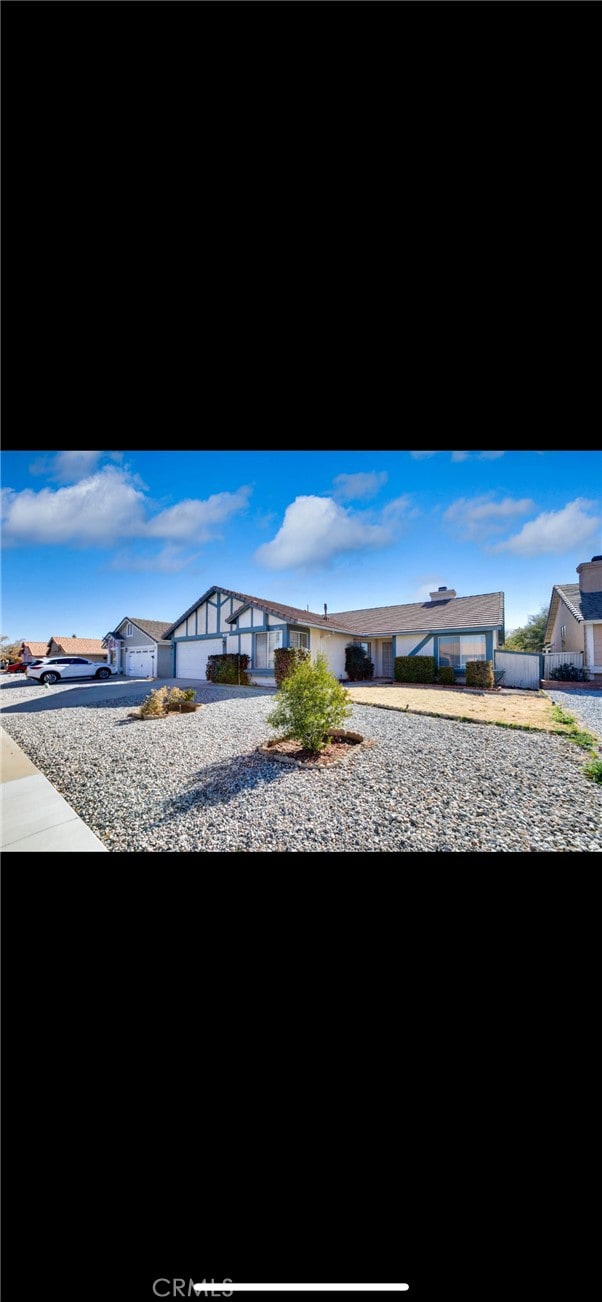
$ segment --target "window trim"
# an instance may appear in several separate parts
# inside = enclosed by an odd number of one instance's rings
[[[126,629],[125,636],[130,638],[133,634],[133,627],[131,622],[127,622],[126,625]]]

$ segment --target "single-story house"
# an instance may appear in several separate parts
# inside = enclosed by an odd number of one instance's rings
[[[140,619],[125,616],[116,626],[114,630],[106,634],[102,644],[108,652],[109,662],[117,671],[128,676],[153,678],[171,676],[171,643],[163,634],[167,626],[167,621]]]
[[[588,562],[577,565],[578,584],[557,584],[553,587],[544,638],[544,648],[550,652],[579,651],[583,652],[583,665],[590,679],[594,680],[602,677],[602,555],[596,555]]]
[[[373,661],[375,677],[393,679],[393,659],[399,655],[433,655],[437,665],[450,664],[461,672],[467,660],[493,660],[494,649],[504,641],[504,592],[458,597],[453,589],[442,588],[430,595],[430,601],[339,612],[319,614],[213,585],[165,630],[164,636],[172,641],[171,673],[176,677],[204,679],[208,655],[229,651],[248,654],[252,680],[274,686],[274,652],[277,647],[306,647],[313,656],[324,651],[334,676],[345,679],[345,650],[350,642],[362,643]]]
[[[76,637],[56,637],[52,636],[49,641],[45,652],[46,656],[81,656],[89,660],[97,662],[106,662],[108,653],[103,647],[101,639]]]
[[[25,641],[21,644],[20,651],[20,658],[25,664],[29,664],[37,660],[44,658],[48,653],[48,644],[46,641],[42,642],[36,641]]]

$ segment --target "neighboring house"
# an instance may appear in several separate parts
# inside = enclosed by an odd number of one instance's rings
[[[171,643],[163,637],[167,625],[165,621],[138,619],[124,617],[114,630],[108,633],[102,643],[108,652],[109,662],[117,671],[133,677],[166,677],[171,675]]]
[[[26,665],[34,661],[44,658],[48,653],[48,642],[24,641],[21,645],[20,650],[21,659]]]
[[[553,652],[578,651],[583,652],[583,664],[590,679],[600,678],[602,674],[602,555],[596,555],[589,561],[578,565],[579,584],[554,584],[549,608],[544,643],[545,649]]]
[[[434,655],[437,665],[451,664],[461,672],[467,660],[493,659],[494,648],[504,641],[504,594],[500,592],[459,598],[453,589],[440,589],[431,595],[431,601],[332,613],[320,615],[296,607],[214,586],[189,607],[164,633],[172,640],[172,674],[177,677],[204,679],[208,656],[226,651],[244,653],[250,657],[249,670],[254,681],[274,685],[274,652],[277,647],[299,646],[308,648],[313,656],[324,651],[331,671],[339,678],[345,678],[345,649],[350,642],[363,644],[374,663],[374,676],[392,679],[395,655]]]
[[[92,661],[106,662],[108,654],[100,639],[96,639],[76,637],[57,637],[51,636],[44,654],[50,656],[59,656],[63,655],[76,656],[81,656]]]

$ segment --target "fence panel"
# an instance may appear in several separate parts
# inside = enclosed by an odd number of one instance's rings
[[[550,676],[550,670],[557,667],[561,664],[568,663],[582,668],[583,662],[583,652],[579,651],[565,651],[567,652],[547,653],[544,654],[544,668],[543,677],[548,680]]]
[[[535,690],[539,688],[540,680],[540,653],[529,653],[500,650],[496,649],[494,653],[494,667],[496,671],[504,670],[504,676],[501,682],[501,687],[515,687]]]

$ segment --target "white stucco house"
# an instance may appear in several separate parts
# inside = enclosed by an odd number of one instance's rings
[[[433,655],[437,665],[451,664],[461,672],[467,660],[493,659],[494,649],[504,641],[504,592],[458,597],[453,589],[442,588],[430,595],[430,601],[329,613],[318,614],[269,599],[252,596],[215,585],[208,590],[163,632],[171,641],[171,674],[176,677],[204,679],[208,655],[235,652],[249,655],[249,672],[253,681],[274,686],[274,652],[277,647],[300,646],[308,648],[313,658],[319,651],[325,652],[331,672],[345,680],[345,650],[350,642],[362,643],[373,661],[375,678],[393,679],[393,659],[399,655]]]
[[[166,622],[158,620],[138,619],[126,616],[116,625],[115,629],[106,634],[102,644],[107,650],[110,663],[116,671],[132,677],[142,678],[169,677],[171,672],[171,642],[165,638]]]
[[[552,652],[571,651],[583,652],[583,665],[590,680],[602,679],[602,555],[596,555],[588,562],[581,563],[576,567],[580,582],[554,585],[550,602],[544,640],[545,649]]]

